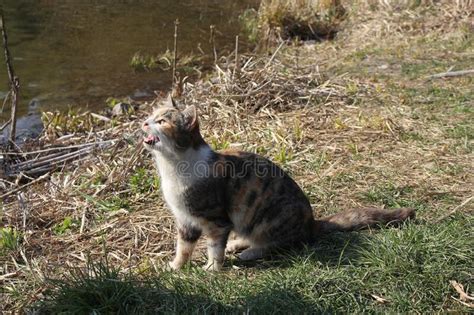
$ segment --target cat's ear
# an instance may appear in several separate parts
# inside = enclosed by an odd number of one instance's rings
[[[169,93],[166,99],[163,104],[164,107],[178,108],[177,104],[173,98],[172,97],[171,93]]]
[[[182,112],[185,122],[185,125],[188,130],[192,130],[196,128],[198,125],[198,119],[196,107],[194,105],[190,105],[192,106],[189,106],[184,110]]]

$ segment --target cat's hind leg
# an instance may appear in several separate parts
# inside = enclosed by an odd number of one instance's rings
[[[264,257],[268,254],[268,249],[263,247],[251,247],[246,249],[239,254],[239,259],[243,261],[247,261],[256,260],[260,259]]]

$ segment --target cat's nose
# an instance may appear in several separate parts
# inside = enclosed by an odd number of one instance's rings
[[[147,130],[149,127],[149,125],[147,121],[145,121],[142,126],[143,131],[144,130]]]

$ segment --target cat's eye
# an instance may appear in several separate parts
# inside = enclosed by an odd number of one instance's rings
[[[155,122],[158,124],[162,124],[166,121],[163,119],[159,119]]]

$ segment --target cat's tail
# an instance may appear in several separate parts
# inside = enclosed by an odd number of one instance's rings
[[[415,218],[415,210],[410,208],[389,209],[389,210],[373,208],[362,208],[360,209],[356,209],[345,211],[320,219],[314,221],[313,230],[313,235],[318,236],[335,231],[352,231],[380,225],[395,224],[400,223],[410,218]]]

